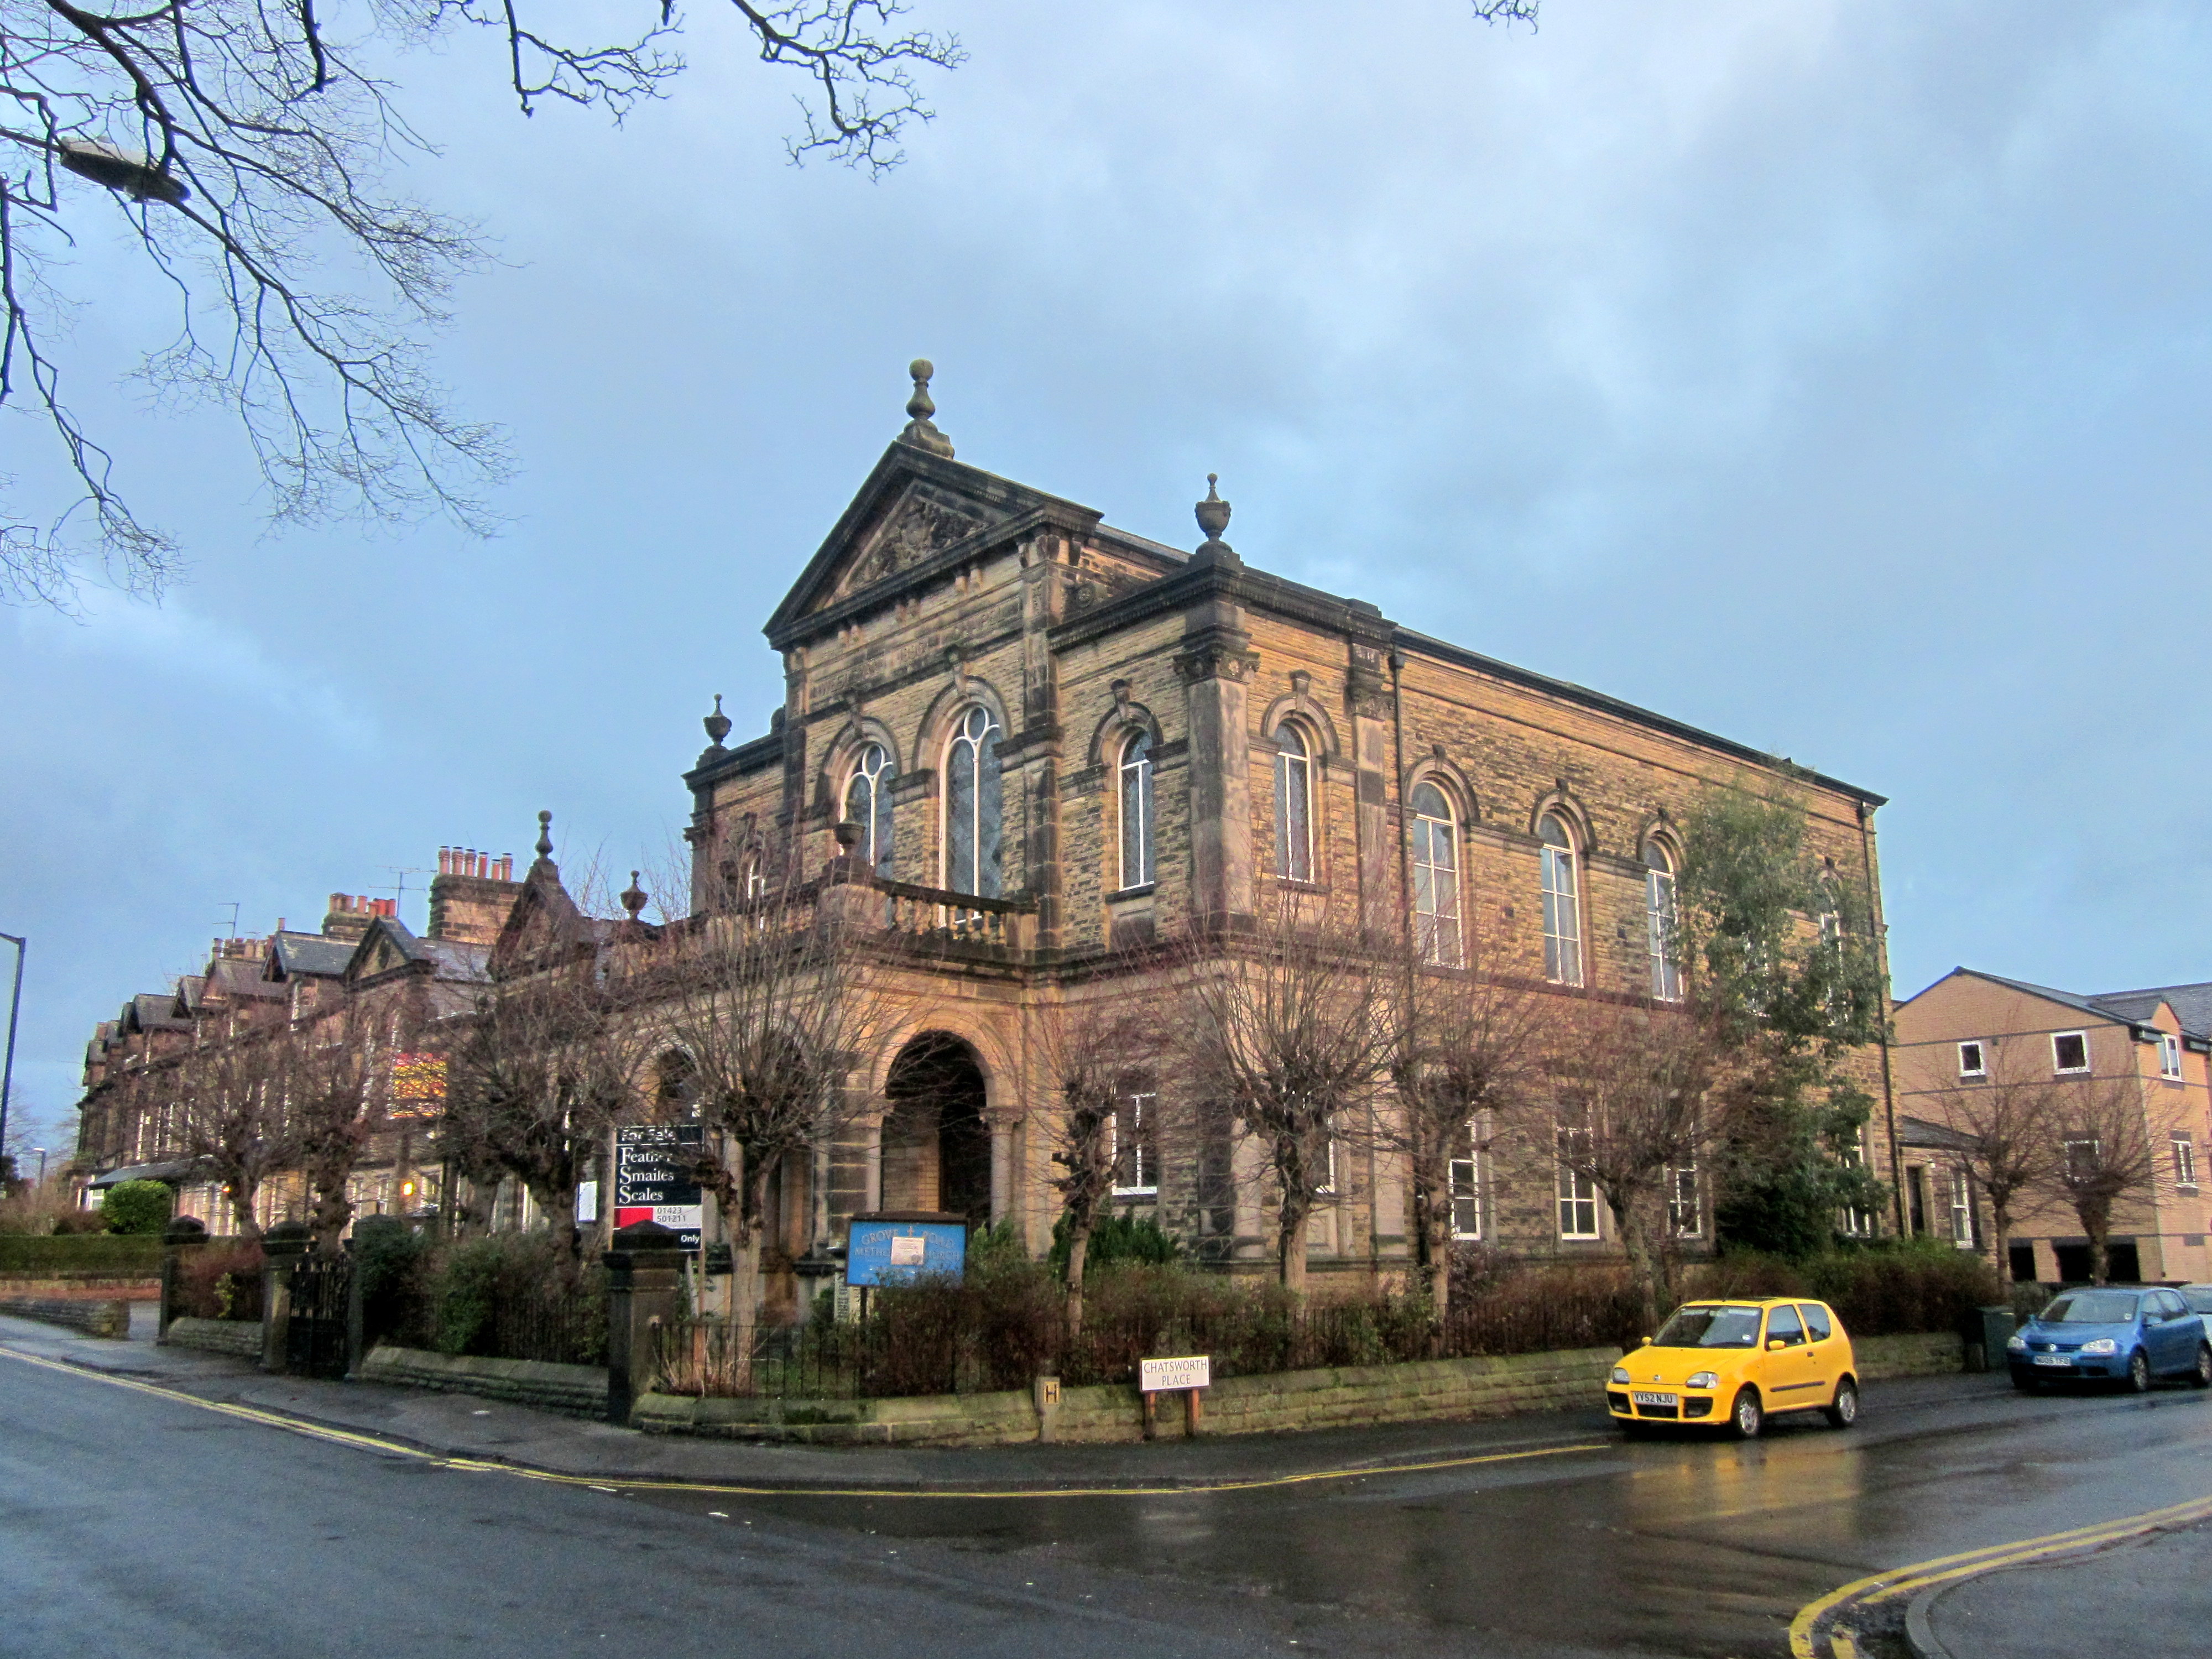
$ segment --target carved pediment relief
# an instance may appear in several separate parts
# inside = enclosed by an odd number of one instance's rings
[[[908,484],[857,541],[854,552],[844,562],[826,602],[831,602],[919,565],[945,549],[981,530],[1000,516],[971,500],[916,481]]]

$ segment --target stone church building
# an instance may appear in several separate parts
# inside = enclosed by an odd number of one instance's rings
[[[1212,487],[1195,513],[1205,540],[1189,552],[1114,529],[1095,511],[963,462],[932,419],[928,364],[917,362],[910,422],[882,457],[764,629],[785,666],[785,696],[766,733],[732,746],[718,697],[708,748],[689,774],[694,915],[821,875],[842,853],[882,890],[887,922],[942,942],[902,971],[912,1019],[878,1054],[859,1133],[812,1172],[791,1171],[777,1231],[802,1278],[823,1270],[844,1215],[862,1208],[949,1209],[1012,1224],[1041,1250],[1058,1211],[1039,1027],[1057,1006],[1127,993],[1145,942],[1296,902],[1405,938],[1432,963],[1481,965],[1530,986],[1676,998],[1681,975],[1663,940],[1680,849],[1674,826],[1701,789],[1774,777],[1774,757],[1657,714],[1413,631],[1364,602],[1308,588],[1250,566],[1224,540],[1231,510]],[[1232,1148],[1163,1156],[1146,1119],[1159,1085],[1139,1053],[1122,1124],[1119,1207],[1153,1214],[1207,1259],[1261,1270],[1273,1249],[1263,1170]],[[1525,1254],[1612,1254],[1611,1217],[1571,1176],[1537,1193],[1491,1190],[1504,1179],[1471,1155],[1455,1164],[1456,1230]],[[1389,1273],[1409,1259],[1409,1199],[1398,1159],[1375,1149],[1349,1155],[1310,1233],[1310,1271]],[[1829,778],[1799,775],[1816,852],[1881,916],[1873,816],[1883,798]],[[1677,1225],[1692,1249],[1711,1236],[1709,1199],[1683,1171]],[[1887,1173],[1886,1065],[1869,1055],[1867,1083],[1878,1103],[1865,1154]]]

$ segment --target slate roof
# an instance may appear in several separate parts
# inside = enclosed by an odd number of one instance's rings
[[[2196,983],[2098,994],[2089,1000],[2098,1006],[2112,1010],[2121,1017],[2141,1023],[2148,1021],[2160,1001],[2171,1006],[2187,1036],[2212,1040],[2212,983]]]
[[[269,978],[280,978],[295,975],[334,977],[342,976],[355,950],[354,941],[328,938],[318,933],[287,932],[273,935],[267,959]]]
[[[226,997],[270,1000],[282,997],[283,993],[262,979],[264,964],[261,958],[218,957],[210,962],[206,981],[212,990],[204,994],[219,993]]]
[[[125,1022],[132,1028],[140,1030],[190,1030],[191,1022],[175,1013],[176,993],[170,992],[138,994],[125,1009]]]
[[[1900,1146],[1957,1151],[1967,1150],[1975,1144],[1976,1137],[1942,1125],[1901,1114],[1898,1119],[1897,1141]]]

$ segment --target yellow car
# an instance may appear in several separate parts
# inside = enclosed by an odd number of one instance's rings
[[[1669,1317],[1657,1334],[1625,1357],[1611,1373],[1606,1400],[1611,1414],[1634,1431],[1644,1425],[1701,1423],[1729,1427],[1739,1438],[1755,1438],[1771,1414],[1818,1409],[1838,1428],[1849,1427],[1858,1416],[1859,1395],[1852,1346],[1841,1322],[1826,1304],[1804,1298],[1712,1299],[1686,1304]]]

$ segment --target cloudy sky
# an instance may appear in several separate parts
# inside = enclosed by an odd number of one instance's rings
[[[2205,769],[2212,17],[2201,5],[1939,0],[1545,0],[1540,33],[1485,27],[1461,0],[918,0],[917,19],[958,32],[973,55],[928,87],[939,116],[884,182],[785,164],[790,89],[700,0],[692,70],[666,101],[613,129],[576,112],[520,118],[500,95],[488,41],[404,63],[404,103],[446,149],[422,187],[500,239],[500,261],[460,293],[440,367],[465,410],[508,425],[523,470],[499,503],[513,520],[489,543],[438,529],[263,536],[243,451],[207,418],[167,419],[106,388],[149,343],[138,293],[94,239],[78,266],[90,294],[71,343],[82,400],[143,505],[186,540],[194,569],[160,608],[94,596],[82,619],[0,610],[0,930],[31,935],[20,1103],[58,1119],[74,1100],[82,1043],[126,995],[191,969],[227,928],[314,924],[331,891],[386,892],[444,842],[526,855],[539,806],[556,811],[563,856],[618,871],[665,855],[717,691],[744,735],[763,730],[781,675],[757,630],[902,418],[903,364],[934,358],[940,422],[964,459],[1103,509],[1111,523],[1189,546],[1190,505],[1213,470],[1237,507],[1231,538],[1250,562],[1380,605],[1389,615],[1764,747],[1891,796],[1879,817],[1899,994],[1960,963],[2088,991],[2211,977],[2212,771]],[[10,469],[36,472],[27,426],[4,431]],[[420,925],[425,876],[408,873],[406,920]]]

